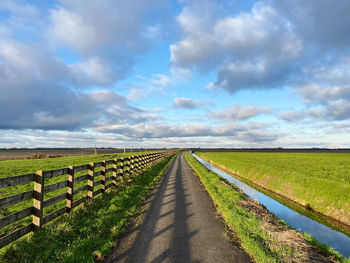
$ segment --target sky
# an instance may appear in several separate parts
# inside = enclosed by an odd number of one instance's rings
[[[0,0],[0,148],[65,147],[192,147],[260,148],[265,147],[320,147],[341,148],[350,147],[350,0],[262,0],[142,0]]]

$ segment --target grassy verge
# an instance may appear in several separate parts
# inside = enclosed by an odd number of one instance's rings
[[[202,183],[212,198],[216,206],[218,211],[228,226],[237,236],[243,249],[257,262],[312,262],[307,260],[300,260],[307,255],[302,251],[300,252],[293,242],[293,246],[289,246],[287,242],[283,242],[266,229],[269,222],[265,222],[255,214],[245,208],[247,207],[240,204],[247,202],[247,197],[243,194],[235,190],[221,178],[214,173],[208,170],[190,155],[186,152],[186,159],[199,177]],[[300,240],[301,247],[307,245],[312,246],[301,234],[291,230],[275,217],[273,220],[269,219],[275,223],[278,227],[280,232],[282,228],[288,235],[295,234]],[[345,262],[350,262],[337,253],[328,248],[324,250],[315,249],[320,252],[320,258],[323,257],[322,253],[334,262],[338,261]],[[313,254],[312,257],[318,256],[317,254]],[[292,239],[289,235],[286,239]],[[272,228],[274,233],[277,230]],[[313,239],[309,237],[309,242]]]
[[[278,194],[299,204],[311,211],[315,211],[330,217],[346,225],[350,225],[350,176],[349,172],[350,166],[350,153],[244,153],[240,152],[214,153],[203,153],[197,152],[198,156],[207,160],[211,160],[216,164],[226,169],[255,184]]]
[[[108,255],[115,243],[116,239],[126,231],[132,219],[139,213],[140,207],[155,183],[161,176],[174,156],[170,156],[144,172],[141,176],[130,176],[131,182],[124,180],[117,188],[111,188],[103,194],[92,201],[81,205],[69,215],[66,214],[44,226],[41,231],[23,238],[0,250],[0,262],[87,262],[102,261],[104,257]]]

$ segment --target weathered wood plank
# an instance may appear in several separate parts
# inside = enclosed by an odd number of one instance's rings
[[[75,166],[75,172],[79,172],[81,171],[88,170],[90,168],[90,164],[83,164],[85,165]]]
[[[55,177],[64,175],[68,173],[68,168],[65,168],[61,169],[57,169],[48,171],[44,171],[43,176],[44,174],[45,179],[47,179]]]
[[[93,196],[94,188],[94,178],[95,172],[94,174],[95,165],[93,161],[91,164],[90,162],[90,167],[88,171],[88,197],[92,199],[94,195]]]
[[[102,175],[102,171],[96,171],[94,174],[94,176],[97,176]]]
[[[103,193],[106,189],[105,185],[106,183],[106,161],[104,160],[102,161],[101,176],[102,174],[101,179],[101,185],[102,183],[101,187]]]
[[[33,198],[34,192],[33,190],[25,192],[19,194],[7,197],[0,199],[0,209],[7,207],[11,205],[17,204],[17,203],[25,201],[29,199]]]
[[[102,188],[98,189],[95,193],[94,191],[94,196],[96,196],[101,193],[103,192]]]
[[[107,169],[106,169],[105,173],[113,172],[114,170],[114,168],[112,167]]]
[[[106,165],[108,165],[113,164],[114,160],[106,160]]]
[[[116,185],[117,183],[117,159],[114,159],[113,166],[113,172],[112,176],[113,184]]]
[[[44,208],[52,205],[58,202],[62,201],[66,199],[66,193],[62,193],[64,194],[61,194],[57,196],[51,198],[43,201],[43,206]]]
[[[56,218],[65,213],[66,209],[66,207],[64,207],[60,209],[52,213],[51,213],[43,218],[43,224],[45,224],[51,221]]]
[[[30,224],[21,228],[16,231],[9,234],[0,238],[0,248],[1,248],[14,241],[28,233],[32,231],[33,229],[33,224]]]
[[[74,175],[75,171],[74,166],[69,166],[71,167],[68,167],[69,172],[68,170],[67,187],[67,192],[66,196],[67,200],[66,205],[66,212],[69,213],[70,213],[72,209],[72,205],[74,194]]]
[[[67,187],[67,182],[66,180],[61,182],[60,182],[47,186],[44,187],[44,193],[48,193],[62,188]]]
[[[43,171],[41,170],[35,174],[34,179],[35,180],[34,187],[33,209],[33,214],[32,223],[34,228],[34,232],[40,230],[42,226],[43,210],[44,187],[44,180]]]
[[[94,187],[98,186],[98,185],[102,184],[102,180],[98,180],[100,181],[95,181],[94,183]]]
[[[74,195],[75,195],[81,191],[88,190],[88,186],[87,185],[74,189],[73,194]]]
[[[102,166],[102,162],[95,162],[94,165],[95,169],[97,167],[101,167]]]
[[[32,207],[28,207],[18,212],[11,214],[0,219],[0,228],[1,228],[13,223],[26,217],[32,215]]]
[[[77,177],[74,178],[74,182],[75,184],[82,181],[86,180],[90,177],[88,176],[90,175],[87,174]]]
[[[106,182],[111,181],[109,180],[113,180],[113,176],[108,176],[110,177],[106,177]]]
[[[11,186],[22,185],[33,181],[34,177],[35,174],[23,174],[25,175],[11,176],[13,177],[0,178],[0,188],[10,187]]]

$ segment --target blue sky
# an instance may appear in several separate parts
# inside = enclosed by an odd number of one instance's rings
[[[348,0],[331,1],[273,0],[256,1],[190,0],[66,0],[48,1],[0,0],[0,147],[127,147],[350,147],[350,18],[348,14],[350,4]]]

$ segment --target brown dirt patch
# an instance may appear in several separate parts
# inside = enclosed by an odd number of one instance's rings
[[[247,199],[236,203],[241,206],[258,217],[263,221],[263,227],[266,232],[270,234],[274,242],[268,245],[274,250],[280,249],[281,245],[289,248],[293,251],[292,258],[289,252],[287,257],[282,260],[288,262],[339,262],[331,257],[326,255],[318,248],[308,243],[304,238],[303,234],[293,229],[291,229],[286,225],[282,224],[278,218],[267,210],[267,208],[256,200],[249,197]]]

